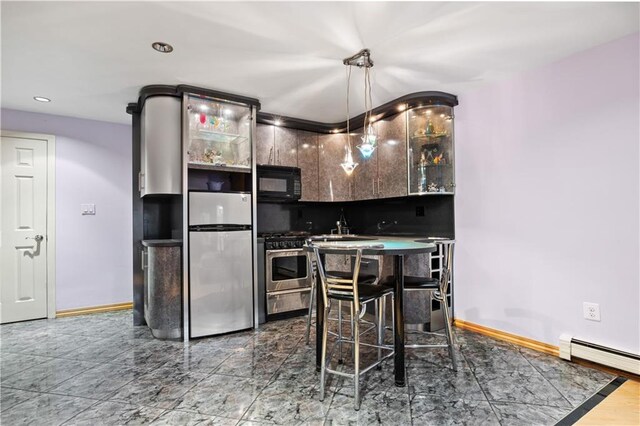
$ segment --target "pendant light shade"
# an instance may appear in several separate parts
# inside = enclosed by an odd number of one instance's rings
[[[344,161],[340,164],[346,174],[350,176],[358,165],[359,164],[354,162],[350,144],[350,139],[348,134],[347,136],[347,143],[345,147],[345,154]]]
[[[367,128],[366,132],[364,134],[361,138],[362,142],[361,144],[357,146],[362,156],[366,159],[370,157],[375,150],[377,143],[377,136],[374,131],[373,126],[370,124]]]

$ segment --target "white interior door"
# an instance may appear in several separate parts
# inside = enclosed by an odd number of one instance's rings
[[[47,317],[47,187],[48,148],[47,139],[34,139],[8,136],[2,135],[0,146],[1,213],[0,238],[0,322],[4,323]]]

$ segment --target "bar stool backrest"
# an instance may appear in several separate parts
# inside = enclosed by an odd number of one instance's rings
[[[443,256],[444,256],[442,269],[440,279],[440,291],[442,296],[445,297],[448,291],[452,271],[453,263],[454,245],[454,241],[445,241],[447,242],[437,243],[443,245],[444,251]]]
[[[358,279],[362,256],[362,249],[358,248],[353,248],[343,249],[332,247],[326,249],[317,245],[311,244],[316,261],[317,271],[320,278],[323,298],[325,306],[329,306],[329,301],[332,295],[337,296],[347,297],[353,301],[353,305],[355,310],[354,315],[358,315],[360,310],[358,290]],[[353,270],[352,279],[327,276],[325,271],[325,267],[321,259],[321,255],[326,254],[336,254],[353,255],[355,250],[355,260]]]

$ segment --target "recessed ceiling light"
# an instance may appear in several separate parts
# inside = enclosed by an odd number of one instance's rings
[[[403,104],[399,104],[401,105],[398,105],[397,110],[400,111],[404,111],[406,108],[407,107]]]
[[[34,96],[33,99],[39,102],[42,102],[47,103],[52,101],[48,98],[39,96]]]
[[[155,42],[152,44],[152,48],[157,51],[163,53],[170,53],[173,51],[173,47],[167,43],[161,42]]]
[[[275,127],[276,126],[280,126],[282,123],[280,119],[276,119],[274,122]]]
[[[337,129],[333,129],[332,131],[333,133],[337,133],[340,131]]]

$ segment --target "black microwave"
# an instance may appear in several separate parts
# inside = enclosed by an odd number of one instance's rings
[[[298,201],[301,197],[301,172],[300,168],[283,166],[267,165],[257,165],[257,189],[258,201]]]

